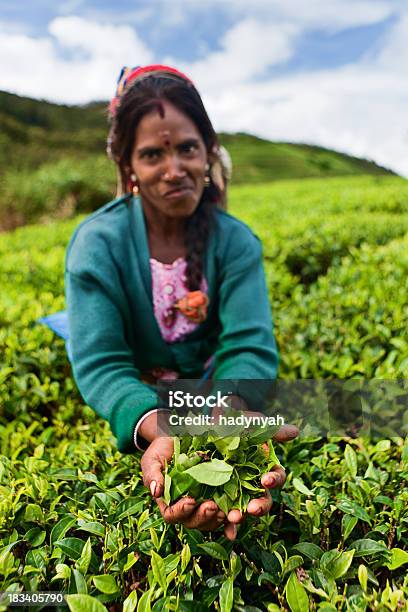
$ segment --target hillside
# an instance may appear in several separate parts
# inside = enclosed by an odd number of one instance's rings
[[[101,101],[84,106],[72,106],[60,105],[19,96],[5,92],[0,92],[0,174],[10,168],[33,169],[44,163],[68,156],[83,157],[104,152],[107,132],[106,103]],[[220,134],[220,139],[231,155],[234,168],[233,183],[263,182],[287,178],[316,177],[364,174],[394,174],[389,170],[381,167],[370,161],[349,156],[345,154],[315,146],[286,143],[276,143],[246,134]]]

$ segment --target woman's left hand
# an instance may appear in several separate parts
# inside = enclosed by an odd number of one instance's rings
[[[226,537],[231,540],[235,540],[237,533],[237,525],[243,522],[247,514],[258,517],[268,514],[272,506],[272,498],[269,489],[277,488],[281,488],[284,484],[286,480],[286,473],[283,467],[279,466],[275,466],[271,471],[264,474],[261,478],[261,483],[265,490],[265,496],[250,501],[247,507],[247,511],[244,513],[237,509],[233,509],[228,513],[224,529]],[[297,437],[299,431],[297,427],[293,425],[285,425],[271,438],[275,441],[280,442],[286,442],[292,440]],[[244,411],[244,414],[249,417],[258,416],[264,416],[260,412]],[[214,409],[213,416],[221,415],[222,410]],[[267,442],[262,445],[266,453],[269,453],[269,448]]]

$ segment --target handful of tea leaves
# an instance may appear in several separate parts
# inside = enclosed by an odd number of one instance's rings
[[[182,496],[191,496],[199,503],[207,499],[213,499],[221,510],[227,514],[231,509],[236,508],[244,513],[250,500],[262,496],[265,492],[260,481],[262,475],[276,466],[281,465],[275,453],[271,437],[279,428],[272,430],[261,429],[232,432],[241,434],[221,437],[222,429],[217,427],[209,432],[174,437],[174,454],[172,460],[165,470],[164,497],[166,504],[172,504]]]

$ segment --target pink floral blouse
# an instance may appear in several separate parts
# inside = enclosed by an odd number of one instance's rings
[[[176,342],[195,329],[198,324],[190,320],[177,310],[172,309],[173,304],[189,292],[185,285],[186,275],[185,277],[186,263],[184,258],[180,257],[170,264],[166,264],[150,258],[154,312],[157,321],[163,338],[168,343]],[[178,372],[161,368],[153,368],[150,373],[158,380],[173,380],[179,377]],[[157,412],[157,408],[146,413],[138,422],[134,431],[134,442],[137,449],[143,450],[138,441],[138,431],[143,421],[151,414]],[[200,288],[206,294],[208,286],[206,279],[203,277]],[[208,367],[211,357],[204,363],[204,368]]]
[[[190,320],[177,310],[173,310],[172,306],[179,299],[185,296],[189,290],[185,285],[186,278],[185,273],[187,264],[184,258],[180,257],[170,264],[166,264],[158,261],[154,258],[150,258],[154,311],[155,317],[158,323],[163,338],[167,343],[172,343],[182,339],[187,334],[191,332],[199,325]],[[205,278],[203,278],[200,287],[201,291],[206,293],[208,286]]]

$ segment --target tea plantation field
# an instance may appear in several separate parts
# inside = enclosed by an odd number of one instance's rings
[[[210,534],[165,524],[140,477],[140,454],[120,455],[108,425],[81,401],[73,380],[63,341],[35,319],[64,308],[63,265],[66,245],[81,217],[48,225],[28,226],[0,236],[0,591],[65,591],[70,610],[80,612],[108,610],[129,612],[211,610],[246,612],[366,610],[386,611],[407,609],[408,595],[408,459],[407,418],[397,437],[377,439],[358,437],[301,438],[275,448],[289,475],[283,490],[273,492],[274,505],[269,516],[246,519],[234,543],[225,539],[221,530]],[[280,377],[287,380],[320,378],[408,379],[408,182],[395,177],[355,177],[300,180],[230,188],[230,211],[250,225],[263,241],[266,274],[281,357]]]

